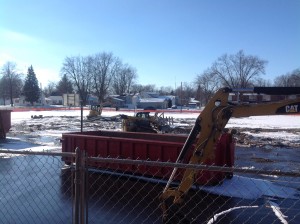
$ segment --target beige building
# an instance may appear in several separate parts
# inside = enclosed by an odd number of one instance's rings
[[[77,94],[71,93],[73,94],[67,93],[69,94],[63,94],[63,106],[80,106],[80,98],[79,94]]]

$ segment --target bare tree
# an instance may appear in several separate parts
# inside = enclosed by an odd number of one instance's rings
[[[91,75],[93,83],[93,92],[95,93],[98,98],[100,105],[101,110],[106,97],[108,95],[111,85],[112,81],[116,75],[118,70],[119,70],[121,62],[119,61],[121,60],[116,57],[114,57],[112,53],[108,53],[105,52],[97,54],[95,56],[91,57]]]
[[[159,92],[160,95],[173,95],[174,93],[172,87],[169,86],[165,87],[161,86],[163,87],[160,87]]]
[[[134,84],[132,87],[132,92],[136,93],[145,92],[155,92],[156,90],[156,88],[154,84],[143,85],[139,84]]]
[[[87,99],[89,94],[91,90],[92,82],[93,81],[91,75],[91,57],[82,57],[78,56],[76,57],[66,57],[62,67],[61,72],[64,76],[65,75],[73,82],[75,89],[80,96],[80,98],[82,101],[83,105],[86,105]]]
[[[226,54],[217,59],[218,60],[212,64],[211,70],[212,74],[216,75],[223,85],[232,88],[245,88],[249,87],[253,85],[253,80],[260,77],[259,76],[265,73],[265,66],[267,63],[267,61],[261,59],[256,56],[249,55],[245,55],[241,49],[237,54],[233,55],[228,55]]]
[[[121,95],[125,93],[129,93],[137,77],[136,70],[127,64],[123,65],[120,61],[119,63],[120,63],[117,67],[116,73],[114,77],[112,87],[115,93]]]
[[[220,83],[217,81],[216,74],[212,73],[211,70],[207,69],[207,70],[197,76],[195,81],[197,88],[197,98],[201,103],[202,104],[206,104],[220,86]]]
[[[56,86],[55,82],[49,82],[45,88],[44,86],[43,93],[44,93],[46,97],[53,95],[57,95],[56,92]]]
[[[253,82],[253,86],[260,87],[270,87],[272,86],[272,82],[269,80],[267,80],[262,78],[258,78]]]
[[[182,85],[181,86],[175,89],[175,95],[179,96],[179,104],[182,105],[187,105],[189,102],[190,98],[195,98],[196,94],[196,91],[192,84],[185,82],[180,84]]]
[[[4,99],[9,96],[11,106],[13,106],[13,97],[17,97],[21,94],[21,90],[23,85],[23,82],[20,76],[17,72],[16,64],[13,62],[7,62],[3,65],[2,70],[2,72],[1,72],[3,76],[2,77],[0,85],[1,85],[1,89],[0,93]]]
[[[293,84],[293,86],[298,87],[300,87],[300,69],[298,69],[294,70],[291,74],[291,81]]]
[[[279,76],[275,78],[274,83],[275,86],[290,87],[300,87],[300,69],[297,69],[293,71],[284,75]]]

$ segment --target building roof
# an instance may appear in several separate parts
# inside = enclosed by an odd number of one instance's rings
[[[119,98],[116,98],[112,97],[111,99],[115,101],[124,102],[124,100]]]
[[[194,99],[196,98],[191,98],[189,102],[190,103],[200,103],[200,101],[196,100]]]
[[[140,101],[140,103],[146,103],[147,101],[147,103],[151,102],[162,103],[167,99],[163,98],[141,98]]]

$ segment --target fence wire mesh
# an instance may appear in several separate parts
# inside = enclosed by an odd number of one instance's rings
[[[169,211],[169,223],[293,223],[299,223],[300,219],[299,183],[299,173],[260,170],[237,168],[206,166],[193,166],[200,171],[195,180],[196,183],[184,198],[183,203],[175,206]],[[89,169],[89,211],[89,220],[93,223],[97,223],[97,214],[105,218],[105,223],[162,223],[162,213],[160,197],[172,172],[173,167],[179,167],[175,164],[152,161],[135,161],[120,159],[102,158],[92,158],[93,166],[98,169]],[[171,187],[177,188],[182,177],[180,173],[184,171],[180,169]],[[205,182],[214,183],[211,185],[199,185]],[[94,212],[100,206],[101,210]],[[234,175],[230,174],[233,169]]]
[[[25,152],[19,152],[19,154],[5,153],[0,153],[0,223],[7,223],[11,224],[20,223],[24,224],[33,223],[71,223],[72,219],[72,198],[70,194],[71,188],[70,182],[71,176],[62,179],[62,169],[64,165],[61,160],[61,156],[43,155],[28,154]]]
[[[165,201],[169,207],[169,223],[296,223],[300,223],[300,197],[299,190],[300,176],[299,172],[281,172],[277,170],[253,169],[246,169],[242,167],[236,167],[232,169],[227,167],[180,165],[166,162],[108,158],[84,157],[81,168],[72,163],[67,167],[61,159],[67,156],[58,154],[52,155],[12,154],[0,153],[0,198],[0,207],[1,223],[140,223],[162,223],[163,215],[160,197],[164,189],[174,167],[179,169],[170,187],[177,188],[185,168],[191,168],[199,170],[199,174],[195,178],[195,183],[185,196],[183,202],[174,206],[172,200]],[[81,196],[79,203],[84,212],[82,219],[74,220],[76,187],[79,187]],[[85,175],[79,175],[79,179],[75,180],[75,175],[77,171]],[[202,185],[208,181],[211,185]]]

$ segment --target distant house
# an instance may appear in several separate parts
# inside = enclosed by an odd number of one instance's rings
[[[158,98],[159,96],[160,95],[156,92],[142,92],[139,94],[141,98]]]
[[[135,103],[137,108],[141,108],[145,109],[149,108],[162,109],[166,109],[175,105],[175,97],[169,96],[159,96],[159,94],[154,92],[143,92],[138,95],[135,96],[134,103]]]
[[[52,101],[52,105],[63,105],[63,97],[61,96],[49,96],[48,98]]]
[[[87,105],[95,105],[99,104],[99,102],[98,97],[93,95],[89,94],[87,100]]]
[[[196,98],[190,98],[188,105],[189,108],[194,109],[195,109],[200,107],[200,101],[196,100],[194,99]]]
[[[109,96],[105,99],[104,106],[110,107],[121,108],[126,107],[125,100],[122,96],[118,95],[111,95]]]
[[[145,109],[150,108],[160,109],[164,109],[168,108],[168,99],[164,98],[142,98],[144,99],[140,99],[138,103],[137,101],[137,108],[141,108]]]
[[[177,103],[178,99],[176,96],[170,95],[166,95],[168,96],[162,96],[160,97],[167,98],[169,100],[169,104],[168,107],[172,107],[173,105],[173,107],[179,104]]]
[[[140,95],[138,94],[130,93],[128,94],[124,94],[118,97],[119,98],[123,100],[124,101],[123,104],[124,102],[124,107],[131,109],[135,109],[137,106],[136,101],[137,103],[137,95]]]
[[[109,97],[116,99],[123,100],[119,102],[121,108],[122,107],[132,109],[138,108],[137,107],[137,105],[141,98],[139,93],[128,93],[130,94],[116,95],[112,95]]]
[[[159,96],[159,94],[154,92],[144,92],[140,93],[134,93],[119,95],[111,95],[105,99],[105,106],[134,109],[137,108],[143,109],[148,108],[163,109],[170,108],[174,105],[176,105],[175,102],[176,97],[174,96]]]

